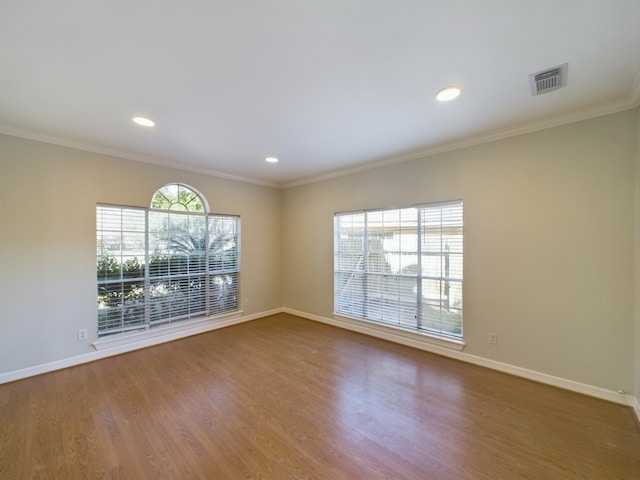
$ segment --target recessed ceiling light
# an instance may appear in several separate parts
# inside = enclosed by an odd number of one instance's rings
[[[266,157],[265,160],[268,163],[278,163],[279,159],[275,157]]]
[[[155,126],[155,122],[145,117],[135,116],[137,117],[133,117],[133,121],[140,126],[151,127]]]
[[[436,96],[437,100],[444,102],[452,100],[456,98],[460,95],[461,91],[459,87],[451,86],[443,88],[438,91]]]

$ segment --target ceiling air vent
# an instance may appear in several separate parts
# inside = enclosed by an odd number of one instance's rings
[[[535,96],[550,92],[566,86],[568,64],[566,62],[565,64],[533,74],[529,75],[529,80],[531,92],[531,95]]]

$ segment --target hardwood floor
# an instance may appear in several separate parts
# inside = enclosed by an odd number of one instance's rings
[[[14,479],[308,479],[640,479],[640,426],[629,408],[288,315],[282,314],[0,386],[0,479]]]

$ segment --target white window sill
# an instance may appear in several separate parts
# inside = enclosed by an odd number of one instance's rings
[[[237,319],[243,316],[243,311],[237,311],[222,315],[213,317],[206,317],[194,320],[188,320],[167,325],[154,327],[142,332],[117,334],[100,339],[91,344],[97,350],[104,350],[128,346],[135,346],[139,348],[177,339],[230,325],[237,323]]]
[[[399,326],[389,325],[355,317],[334,313],[333,318],[337,320],[347,328],[381,338],[419,348],[426,344],[457,351],[462,351],[466,345],[464,341],[422,332],[412,329]]]

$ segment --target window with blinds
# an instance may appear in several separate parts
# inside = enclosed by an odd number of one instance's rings
[[[194,211],[166,202],[158,207],[157,193],[152,203],[156,208],[148,209],[108,205],[97,205],[97,287],[98,337],[124,332],[149,329],[155,326],[191,319],[236,311],[238,306],[239,262],[239,217],[201,213],[203,202],[188,200]],[[182,195],[186,187],[180,185]]]
[[[463,205],[461,201],[447,203],[336,214],[334,220],[334,298],[336,313],[422,331],[436,335],[461,339],[463,334],[462,307],[463,261]]]

